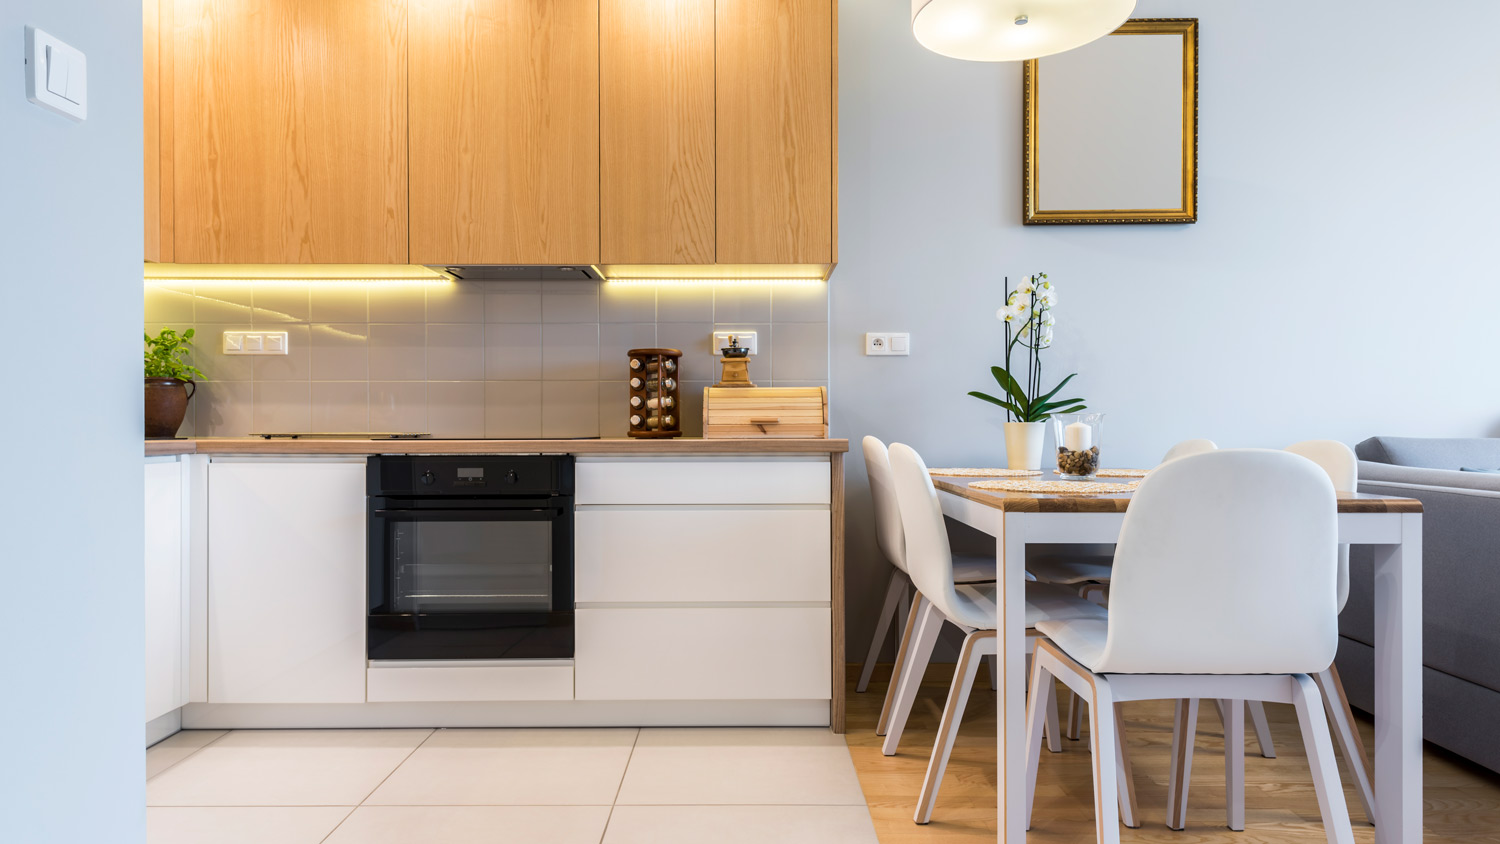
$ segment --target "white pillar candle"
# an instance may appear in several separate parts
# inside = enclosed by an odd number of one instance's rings
[[[1067,425],[1065,429],[1064,446],[1070,451],[1087,451],[1092,446],[1092,430],[1086,423],[1079,421]]]

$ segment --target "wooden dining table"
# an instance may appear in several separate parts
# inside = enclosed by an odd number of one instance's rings
[[[1422,507],[1418,500],[1353,493],[1338,494],[1338,530],[1340,543],[1374,545],[1375,765],[1376,841],[1380,844],[1419,844],[1422,840]],[[1025,842],[1025,688],[1024,565],[1028,544],[1115,544],[1131,500],[1130,493],[1086,496],[984,491],[971,486],[978,478],[934,475],[944,515],[995,537],[1002,587],[997,602],[1001,680],[997,692],[998,826],[1000,842]]]

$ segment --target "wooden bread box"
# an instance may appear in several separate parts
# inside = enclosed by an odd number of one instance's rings
[[[828,438],[827,387],[709,387],[705,389],[703,438]]]

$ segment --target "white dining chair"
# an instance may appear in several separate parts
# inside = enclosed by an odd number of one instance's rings
[[[919,594],[925,597],[906,658],[898,696],[882,749],[885,755],[894,755],[938,634],[945,622],[952,622],[966,633],[914,816],[916,822],[923,825],[930,820],[938,791],[981,658],[997,654],[997,584],[955,584],[953,558],[936,489],[921,457],[907,445],[893,444],[889,451],[891,477],[901,516],[908,570]],[[1104,619],[1107,611],[1056,585],[1027,581],[1025,607],[1027,629],[1045,620],[1071,618]],[[1049,736],[1057,737],[1056,707],[1048,708]],[[1131,801],[1122,807],[1128,825],[1135,825],[1135,804]]]
[[[1047,558],[1032,566],[1032,570],[1040,581],[1062,583],[1079,589],[1080,594],[1107,605],[1112,561],[1109,557],[1081,557],[1077,558]],[[1252,725],[1262,757],[1272,758],[1276,756],[1268,718],[1261,702],[1252,700],[1248,705]],[[1169,448],[1158,465],[1164,464],[1178,458],[1217,450],[1217,444],[1210,439],[1197,438],[1182,441]],[[1067,721],[1062,733],[1070,739],[1077,740],[1080,734],[1081,720],[1081,703],[1079,697],[1070,695]]]
[[[882,554],[892,566],[885,597],[871,642],[856,685],[856,693],[866,691],[885,640],[892,627],[911,616],[911,583],[906,571],[905,550],[900,517],[890,479],[888,452],[885,443],[873,436],[866,436],[861,443],[873,504],[877,544]],[[995,558],[990,556],[955,555],[954,575],[958,583],[991,582],[995,580]],[[896,677],[893,673],[891,686],[895,685]],[[899,671],[899,660],[894,670]]]
[[[1353,780],[1367,819],[1374,826],[1376,822],[1371,768],[1366,747],[1355,723],[1345,690],[1335,666],[1331,664],[1324,670],[1312,675],[1320,690],[1337,745]],[[1353,450],[1343,443],[1331,440],[1308,440],[1289,445],[1285,451],[1305,457],[1318,465],[1329,478],[1336,492],[1353,494],[1358,488],[1358,460]],[[1180,830],[1185,823],[1188,782],[1192,763],[1193,743],[1188,737],[1192,736],[1196,722],[1196,706],[1182,710],[1181,723],[1174,725],[1173,766],[1185,772],[1178,782],[1179,787],[1169,791],[1168,816],[1169,826]],[[1340,544],[1338,554],[1337,581],[1337,609],[1341,613],[1349,596],[1349,545]]]
[[[1118,843],[1116,759],[1120,743],[1114,718],[1099,716],[1124,701],[1159,699],[1226,699],[1226,743],[1243,742],[1243,699],[1291,703],[1296,709],[1329,844],[1352,844],[1353,837],[1330,736],[1314,676],[1330,666],[1337,646],[1337,505],[1333,484],[1317,465],[1297,455],[1275,450],[1239,449],[1203,453],[1169,461],[1146,477],[1134,494],[1117,543],[1110,609],[1106,620],[1078,619],[1039,622],[1038,630],[1049,638],[1039,643],[1033,663],[1026,738],[1026,810],[1029,824],[1034,803],[1044,709],[1057,678],[1090,703],[1097,829],[1100,844]],[[1244,764],[1243,752],[1225,754],[1230,828],[1242,829]],[[1173,766],[1168,774],[1171,788],[1187,773]]]

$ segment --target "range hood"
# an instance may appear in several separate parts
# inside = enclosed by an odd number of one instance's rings
[[[481,264],[477,265],[428,265],[433,269],[444,272],[459,280],[494,281],[534,281],[599,280],[603,277],[594,267],[585,264],[573,265],[517,265]]]

